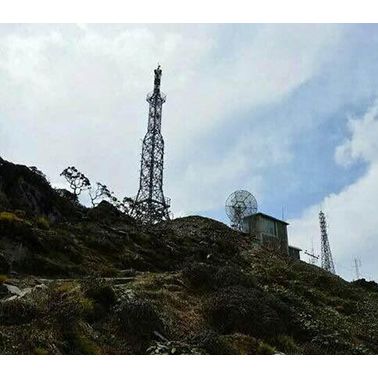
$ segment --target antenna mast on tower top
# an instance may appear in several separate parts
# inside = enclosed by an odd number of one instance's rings
[[[322,210],[321,212],[320,210],[319,215],[321,235],[321,267],[327,271],[331,272],[331,273],[335,274],[335,269],[334,265],[331,251],[329,243],[327,229],[327,225],[325,215]]]
[[[166,97],[160,90],[162,71],[159,64],[154,71],[154,87],[153,91],[147,95],[147,101],[149,105],[148,127],[147,132],[143,140],[141,162],[139,190],[132,206],[132,210],[131,214],[144,223],[155,223],[164,220],[169,220],[170,216],[169,209],[171,200],[163,195],[163,172],[164,150],[164,142],[161,131],[162,106],[166,99]]]

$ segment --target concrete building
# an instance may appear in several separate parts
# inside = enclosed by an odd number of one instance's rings
[[[243,221],[243,232],[253,235],[259,242],[267,248],[280,251],[283,255],[287,255],[300,260],[300,249],[295,247],[289,247],[288,241],[287,228],[288,224],[289,223],[260,212],[244,218]]]

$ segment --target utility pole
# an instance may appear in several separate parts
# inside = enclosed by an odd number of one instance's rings
[[[335,269],[334,265],[331,251],[328,236],[326,219],[324,214],[321,210],[319,213],[320,228],[321,234],[321,267],[327,271],[331,273],[335,274]]]
[[[147,101],[149,105],[148,127],[147,132],[143,140],[141,161],[139,190],[135,199],[132,205],[131,215],[145,223],[157,223],[157,222],[170,219],[170,215],[169,211],[170,205],[170,199],[164,196],[163,191],[163,171],[164,149],[164,141],[161,132],[162,106],[166,99],[166,97],[160,90],[162,71],[159,64],[154,71],[154,90],[147,95]]]

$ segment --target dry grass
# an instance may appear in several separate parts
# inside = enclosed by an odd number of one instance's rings
[[[5,283],[8,279],[9,278],[5,275],[0,275],[0,284],[1,284]]]
[[[24,221],[15,214],[15,213],[4,211],[5,212],[0,212],[0,221],[11,222],[20,222]]]

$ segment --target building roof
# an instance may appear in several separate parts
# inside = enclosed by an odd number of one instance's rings
[[[258,216],[262,216],[262,217],[270,219],[275,221],[278,222],[282,223],[286,225],[288,225],[290,224],[282,220],[266,214],[259,212],[254,214],[253,214],[244,218],[244,219],[249,218],[255,217]]]
[[[302,251],[302,249],[298,247],[288,245],[290,246],[287,247],[295,250]]]

